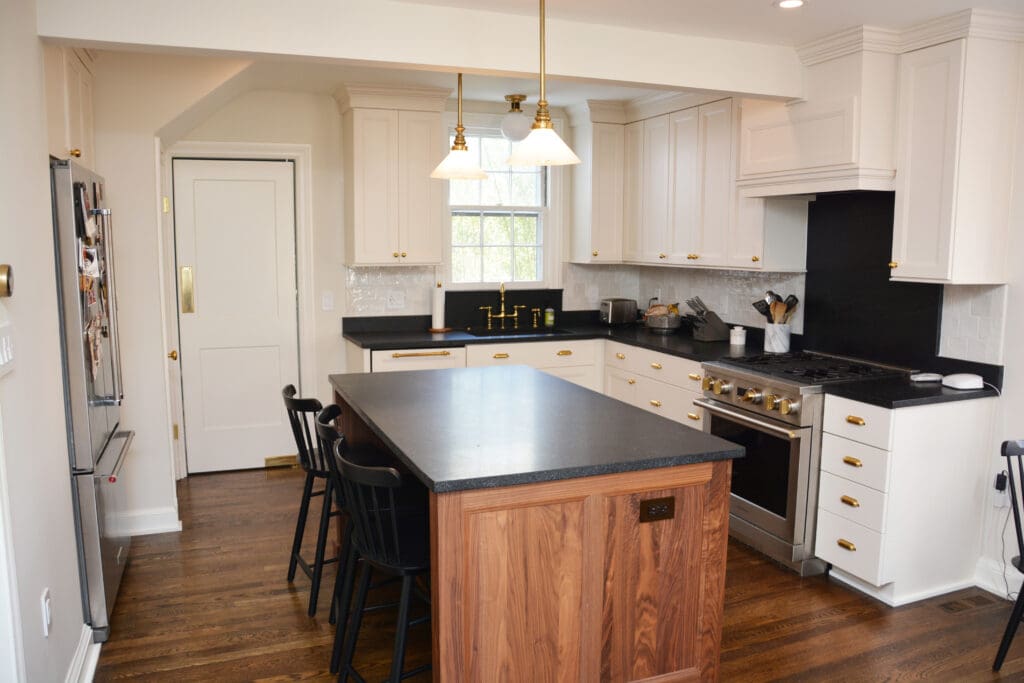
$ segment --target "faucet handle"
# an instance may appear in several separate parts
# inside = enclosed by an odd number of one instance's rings
[[[513,312],[511,316],[513,320],[514,328],[517,329],[519,320],[518,318],[520,310],[524,310],[528,307],[525,305],[513,305]]]
[[[532,327],[536,330],[539,326],[539,317],[541,313],[541,309],[539,307],[535,307],[531,309],[532,317]]]
[[[493,306],[479,306],[479,311],[486,311],[487,329],[492,330],[492,314]]]

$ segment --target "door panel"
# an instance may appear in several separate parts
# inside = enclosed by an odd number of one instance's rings
[[[177,267],[193,267],[194,312],[182,312],[179,292],[180,355],[188,468],[189,473],[263,467],[265,458],[295,453],[295,446],[280,397],[281,387],[290,383],[298,385],[298,371],[293,172],[292,162],[201,160],[174,160],[175,223]]]

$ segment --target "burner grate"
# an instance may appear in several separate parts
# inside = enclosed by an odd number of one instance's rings
[[[725,364],[734,365],[771,375],[798,381],[803,381],[817,384],[821,383],[861,379],[879,378],[898,375],[901,371],[894,368],[842,358],[838,358],[807,352],[791,352],[782,354],[768,354],[739,358],[722,359]]]

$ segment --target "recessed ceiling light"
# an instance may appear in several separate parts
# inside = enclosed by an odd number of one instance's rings
[[[805,0],[777,0],[772,4],[775,6],[782,9],[794,9],[802,7],[805,3]]]

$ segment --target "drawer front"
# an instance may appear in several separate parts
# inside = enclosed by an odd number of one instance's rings
[[[688,412],[695,412],[696,408],[693,404],[695,394],[680,387],[644,377],[638,377],[635,398],[635,405],[656,414],[690,426],[699,426],[696,422],[687,417]]]
[[[412,370],[441,369],[460,367],[466,367],[466,351],[464,347],[439,349],[418,349],[378,350],[373,351],[371,355],[371,372],[386,372]]]
[[[563,367],[585,365],[597,365],[597,340],[578,340],[565,342],[530,342],[470,345],[467,349],[467,365],[473,367],[500,365],[528,365],[536,368]]]
[[[598,369],[595,365],[587,365],[583,366],[549,367],[541,370],[552,375],[569,381],[593,391],[600,392],[601,388],[600,376]]]
[[[822,438],[821,469],[849,480],[886,493],[889,489],[890,461],[890,451],[880,449],[827,433]]]
[[[841,569],[875,586],[880,586],[888,581],[883,572],[883,549],[884,535],[826,510],[819,509],[815,547],[815,555]],[[844,544],[853,544],[847,548]]]
[[[887,495],[879,491],[826,472],[821,472],[818,500],[819,508],[858,523],[873,530],[884,533],[886,529],[886,515]]]
[[[631,373],[617,368],[606,368],[604,374],[604,393],[609,396],[618,400],[631,404],[636,404],[637,386],[637,379],[635,373]]]
[[[887,409],[833,396],[825,396],[824,431],[882,449],[890,450],[893,412]]]
[[[635,347],[616,342],[607,342],[605,348],[605,367],[607,368],[635,374],[643,361],[643,350]]]
[[[605,359],[605,366],[631,372],[696,392],[700,392],[700,382],[702,378],[702,370],[699,362],[650,350],[610,341],[606,346]]]

